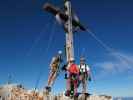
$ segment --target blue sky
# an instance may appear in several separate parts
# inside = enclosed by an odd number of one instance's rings
[[[75,51],[75,55],[78,64],[80,54],[83,53],[86,55],[87,61],[91,67],[93,74],[93,80],[90,84],[89,91],[92,93],[113,95],[114,96],[133,96],[133,59],[133,12],[133,1],[129,0],[76,0],[72,0],[73,8],[80,18],[81,22],[89,28],[95,32],[96,36],[100,38],[106,44],[117,51],[115,55],[107,51],[94,39],[89,34],[85,32],[81,32],[74,35]],[[65,35],[63,31],[59,25],[55,21],[54,17],[47,13],[42,10],[43,5],[47,0],[0,0],[0,70],[0,84],[4,84],[8,79],[8,75],[12,73],[12,78],[13,82],[22,83],[28,88],[34,88],[35,84],[40,72],[42,72],[38,88],[43,88],[46,84],[47,79],[48,75],[48,66],[52,56],[55,55],[58,50],[63,50],[65,39]],[[65,85],[65,80],[63,80],[63,73],[61,73],[56,82],[53,88],[53,91],[64,91]],[[59,6],[62,6],[63,0],[49,0],[53,3]]]

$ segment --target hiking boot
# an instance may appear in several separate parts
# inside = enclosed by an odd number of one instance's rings
[[[68,90],[65,92],[65,96],[70,96],[70,90]]]
[[[76,93],[75,92],[74,97],[78,97],[79,95],[80,94]]]
[[[45,89],[49,92],[51,92],[51,87],[50,86],[46,86]]]

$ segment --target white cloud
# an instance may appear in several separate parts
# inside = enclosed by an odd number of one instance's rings
[[[98,75],[95,75],[101,78],[105,77],[109,75],[112,75],[124,73],[131,73],[129,72],[133,73],[133,55],[126,54],[122,53],[114,53],[110,54],[104,58],[110,58],[110,60],[106,60],[102,62],[99,62],[93,65],[95,67],[99,69],[98,73],[95,73]]]

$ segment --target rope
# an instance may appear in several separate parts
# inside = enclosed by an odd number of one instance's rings
[[[54,36],[54,32],[55,20],[52,26],[51,32],[49,33],[51,33],[49,39],[48,40],[48,44],[46,49],[45,50],[44,54],[47,54],[49,50],[51,44]],[[43,71],[41,67],[39,73],[39,74],[37,78],[35,86],[35,90],[36,90],[38,86],[41,79],[41,77],[43,73]]]
[[[53,26],[51,30],[51,34],[49,40],[48,41],[48,45],[46,49],[45,50],[45,54],[48,54],[48,52],[53,40],[55,28],[54,28],[56,25],[56,21],[54,21]]]
[[[81,54],[80,47],[81,49],[80,42],[80,37],[78,35],[77,38],[75,40],[78,45],[77,46],[77,56],[79,57]]]
[[[123,56],[115,50],[114,49],[110,47],[106,44],[99,38],[93,33],[95,32],[93,32],[88,29],[87,28],[87,33],[89,33],[100,45],[114,57],[127,64],[128,64],[129,60],[125,57]],[[118,70],[118,68],[116,67],[117,72]]]
[[[87,28],[87,32],[100,44],[106,51],[110,53],[116,58],[119,58],[115,56],[117,55],[113,55],[115,54],[113,49],[111,48],[106,44],[99,38],[93,33],[95,32],[93,32],[88,29]],[[117,67],[116,70],[118,71]],[[119,59],[121,59],[120,57]],[[94,75],[93,74],[93,76],[94,76]]]
[[[50,24],[48,20],[48,23],[46,23],[41,32],[40,32],[38,36],[34,41],[31,47],[27,53],[26,56],[30,56],[31,53],[35,47],[39,42],[48,28]],[[52,18],[48,19],[51,20],[51,19]]]
[[[95,35],[94,32],[93,32],[88,29],[87,28],[87,32],[100,44],[103,48],[109,52],[114,52],[114,51],[111,47],[107,46],[104,42]]]
[[[39,34],[38,36],[34,41],[31,47],[27,53],[26,56],[30,56],[31,53],[35,47],[39,42],[43,36],[46,31],[49,27],[50,24],[48,20],[48,23],[45,24],[42,30]],[[40,70],[37,80],[35,84],[35,88],[34,88],[36,92],[36,90],[37,89],[40,79],[40,77],[42,74],[41,70]],[[49,19],[50,21],[52,17],[50,17]]]

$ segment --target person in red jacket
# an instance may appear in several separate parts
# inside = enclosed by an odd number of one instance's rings
[[[75,62],[74,58],[71,58],[68,65],[66,69],[67,69],[68,75],[69,73],[67,80],[67,87],[66,96],[70,96],[71,88],[71,83],[73,77],[74,79],[73,81],[74,85],[74,96],[77,96],[78,80],[79,80],[79,69],[78,65],[75,64]]]

